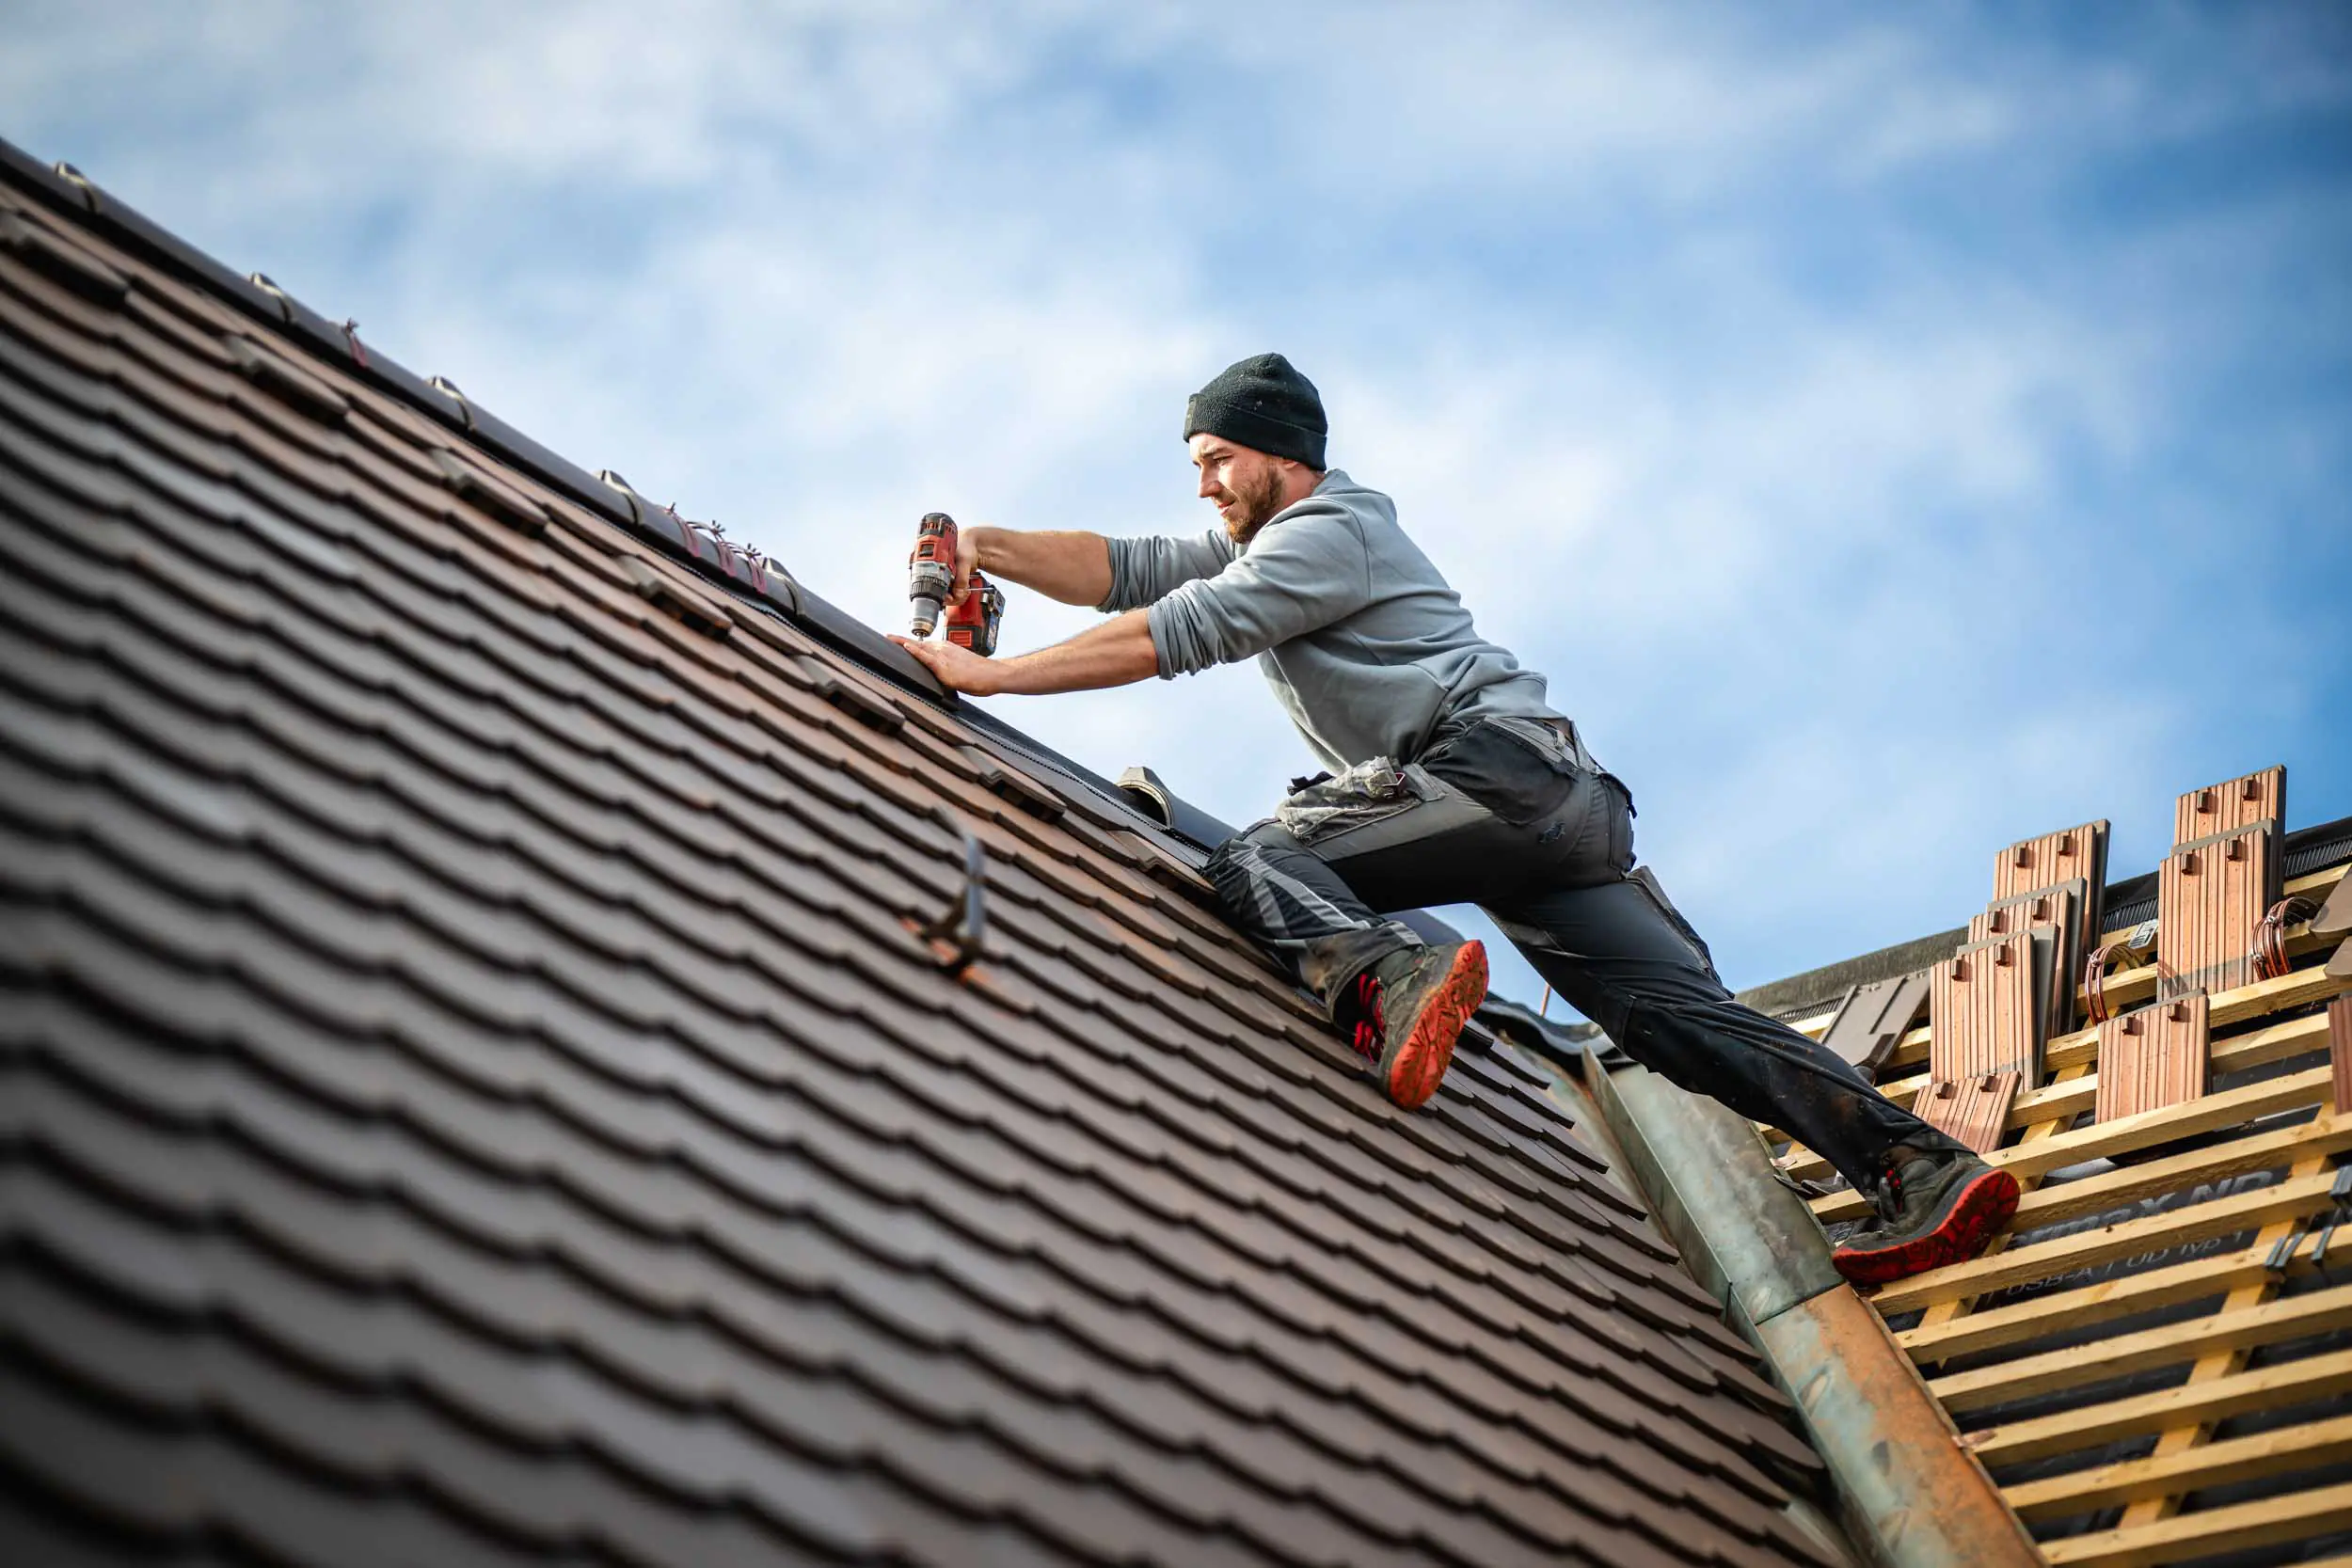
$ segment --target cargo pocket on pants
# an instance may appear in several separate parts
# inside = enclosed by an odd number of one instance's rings
[[[1276,809],[1275,821],[1303,846],[1397,815],[1421,803],[1406,774],[1391,758],[1375,758],[1338,774],[1312,783],[1286,797]]]
[[[1479,721],[1427,752],[1421,761],[1431,774],[1469,796],[1504,822],[1519,828],[1537,823],[1561,810],[1582,776],[1565,737],[1549,724],[1518,719],[1495,718]]]

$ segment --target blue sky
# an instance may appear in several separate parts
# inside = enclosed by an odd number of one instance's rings
[[[235,267],[254,269],[564,452],[761,546],[845,608],[895,626],[915,516],[1146,533],[1207,528],[1177,436],[1184,394],[1233,357],[1277,347],[1322,386],[1337,465],[1397,498],[1405,523],[1636,792],[1641,848],[1743,985],[1957,924],[1990,895],[1993,854],[2016,837],[2107,816],[2119,876],[2154,863],[2177,791],[2284,761],[2292,824],[2352,814],[2352,19],[2340,5],[1993,7],[772,5],[28,5],[0,1],[0,135],[90,177]],[[1247,668],[1102,695],[994,701],[1009,719],[1105,772],[1140,760],[1230,821],[1261,816],[1306,757]],[[1065,636],[1089,617],[1015,593],[1010,646]],[[1498,986],[1532,998],[1536,984],[1511,959]]]

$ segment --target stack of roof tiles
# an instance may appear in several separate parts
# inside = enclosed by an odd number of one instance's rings
[[[1819,1467],[1748,1353],[1525,1069],[1468,1051],[1425,1115],[1394,1112],[1303,1002],[1208,911],[1197,851],[1009,736],[888,672],[785,574],[548,458],[281,297],[231,278],[89,188],[7,154],[0,269],[0,1560],[1205,1562],[1754,1563],[1821,1560],[1784,1506]],[[965,834],[985,851],[980,930],[967,911]]]

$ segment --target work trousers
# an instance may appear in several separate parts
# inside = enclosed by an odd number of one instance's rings
[[[1219,847],[1208,867],[1227,914],[1279,958],[1329,1007],[1374,961],[1422,939],[1383,912],[1467,901],[1481,906],[1560,996],[1598,1025],[1635,1061],[1750,1119],[1779,1125],[1860,1186],[1875,1180],[1880,1155],[1896,1143],[1947,1148],[1952,1141],[1879,1094],[1851,1066],[1813,1040],[1732,1000],[1698,937],[1646,871],[1634,869],[1631,799],[1617,779],[1595,768],[1565,722],[1490,718],[1441,737],[1412,766],[1380,760],[1295,789],[1279,813]]]

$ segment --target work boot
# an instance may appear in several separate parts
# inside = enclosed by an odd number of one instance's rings
[[[1896,1145],[1881,1157],[1878,1178],[1866,1192],[1876,1211],[1833,1254],[1833,1263],[1846,1279],[1859,1285],[1882,1284],[1976,1256],[2014,1213],[2020,1194],[2016,1179],[1962,1148],[1922,1149],[1910,1145]]]
[[[1417,1108],[1432,1098],[1446,1069],[1463,1026],[1485,998],[1488,972],[1483,943],[1475,940],[1453,945],[1407,947],[1381,958],[1353,980],[1335,1016],[1351,1029],[1356,1049],[1376,1067],[1384,1090],[1395,1104],[1407,1109]]]

